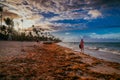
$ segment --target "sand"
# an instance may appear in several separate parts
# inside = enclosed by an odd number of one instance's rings
[[[76,52],[70,49],[63,47],[60,46],[56,44],[40,44],[42,43],[36,44],[36,42],[23,42],[23,45],[21,49],[21,42],[15,42],[1,41],[0,44],[0,57],[1,55],[0,64],[0,80],[28,80],[26,79],[31,80],[119,80],[120,78],[120,64],[118,63],[105,61],[79,52]],[[25,49],[21,51],[22,48]]]

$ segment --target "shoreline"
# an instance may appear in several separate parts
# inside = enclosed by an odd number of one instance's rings
[[[83,54],[79,52],[76,52],[68,48],[55,44],[40,44],[35,45],[36,43],[34,42],[32,43],[26,44],[24,47],[24,53],[19,55],[20,56],[14,56],[12,57],[13,59],[0,62],[0,78],[4,80],[5,79],[27,79],[32,79],[30,80],[39,79],[51,80],[62,79],[66,79],[73,80],[73,79],[77,80],[82,79],[80,80],[88,79],[92,79],[96,80],[99,79],[103,80],[116,79],[120,79],[120,65],[119,63],[111,62],[103,60],[90,56],[86,54]],[[17,48],[14,43],[12,46]]]
[[[104,59],[102,60],[113,62],[120,63],[120,54],[118,54],[107,52],[97,50],[91,49],[87,49],[85,46],[85,50],[84,53],[91,56],[99,59]],[[80,52],[80,50],[78,46],[74,44],[64,43],[58,43],[59,46],[60,44],[60,46],[72,49],[74,51]],[[87,47],[88,47],[88,46],[87,45]],[[89,47],[90,47],[90,46],[89,45]]]

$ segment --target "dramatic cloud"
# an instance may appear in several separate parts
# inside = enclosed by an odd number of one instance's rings
[[[102,16],[101,12],[100,12],[97,10],[91,10],[87,13],[92,16],[90,17],[92,18],[96,18]]]
[[[8,16],[14,18],[15,22],[16,22],[15,24],[19,23],[19,27],[22,26],[21,19],[25,20],[24,21],[24,25],[22,25],[26,28],[30,27],[33,25],[50,30],[63,30],[84,29],[87,27],[87,23],[94,19],[101,18],[101,17],[105,17],[104,15],[105,11],[112,9],[113,7],[118,9],[120,2],[119,0],[2,0],[0,3],[0,5],[3,5],[4,7],[4,13],[6,17]],[[87,21],[84,21],[85,20]]]
[[[17,14],[12,12],[6,11],[4,11],[3,14],[3,19],[6,17],[16,18],[20,18],[21,17]]]
[[[100,29],[100,30],[104,28],[108,29],[109,28],[115,28],[116,24],[118,29],[120,26],[120,22],[119,24],[120,18],[120,0],[1,0],[0,2],[0,6],[3,6],[4,11],[3,12],[3,18],[7,17],[14,18],[16,28],[21,28],[22,25],[24,28],[28,28],[34,25],[39,28],[42,28],[46,30],[53,31],[66,31],[75,30]],[[104,35],[98,34],[96,31],[96,34],[89,34],[91,35],[86,37],[92,38],[117,38],[115,39],[119,38],[119,32],[118,34],[116,33],[106,34],[103,32],[100,33],[104,33]],[[71,32],[67,32],[65,33],[68,38],[68,33],[72,33]],[[23,23],[22,24],[21,19],[23,19]],[[82,35],[80,36],[85,37],[87,36]],[[73,38],[70,39],[74,39],[74,36]],[[76,39],[78,39],[77,36]],[[69,38],[71,37],[70,35]]]

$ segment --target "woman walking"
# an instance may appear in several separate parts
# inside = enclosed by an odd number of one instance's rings
[[[84,53],[84,42],[82,38],[79,45],[80,50],[81,48],[81,53]]]

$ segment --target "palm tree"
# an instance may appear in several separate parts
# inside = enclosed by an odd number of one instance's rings
[[[1,20],[1,27],[2,25],[2,17],[3,7],[0,7],[0,12],[1,16],[0,14]]]
[[[23,44],[23,40],[25,36],[25,33],[23,31],[23,19],[21,19],[22,24],[22,28],[21,31],[22,29],[21,36],[21,51],[24,52]]]
[[[32,32],[30,30],[29,35],[31,37],[33,37]]]
[[[38,38],[39,36],[39,31],[33,26],[35,25],[32,25],[33,29],[33,33],[34,31]]]
[[[14,23],[12,18],[11,20],[8,16],[8,18],[5,18],[4,20],[7,26],[8,26],[8,31],[7,29],[9,37],[10,38],[7,38],[11,40],[12,38],[11,37],[12,31],[13,33],[13,29]]]
[[[6,26],[7,24],[9,28],[11,26],[11,22],[13,20],[8,17],[4,19],[4,20],[6,24]]]
[[[23,30],[23,19],[21,19],[22,25],[22,32]]]
[[[6,29],[7,29],[5,25],[4,25],[2,26],[1,27],[1,33],[2,31],[5,36],[6,34]]]
[[[8,27],[8,33],[11,33],[12,28],[13,30],[14,23],[12,18],[11,20],[8,16],[8,18],[5,18],[4,20],[6,24]]]

